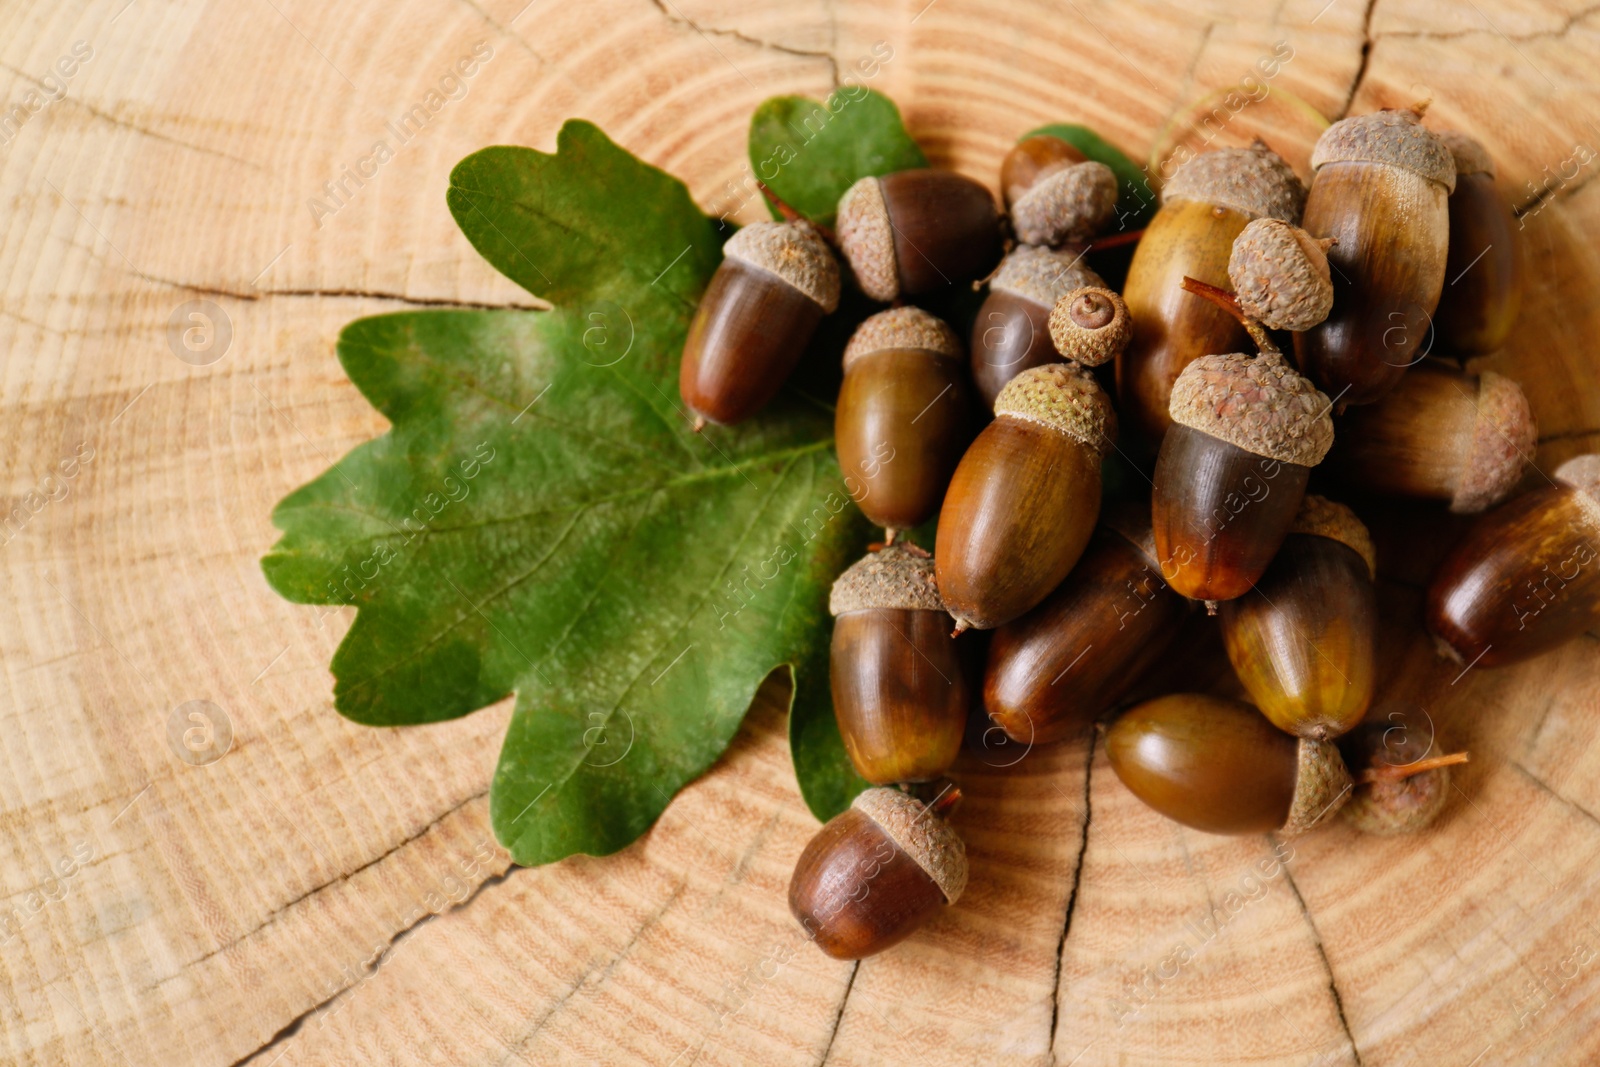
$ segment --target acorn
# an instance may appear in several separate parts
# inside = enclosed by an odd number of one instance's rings
[[[755,414],[771,400],[794,369],[823,316],[837,309],[840,285],[838,263],[815,227],[803,220],[757,223],[741,228],[723,245],[724,256],[699,304],[686,339],[680,369],[680,394],[695,415],[697,432],[707,420],[728,426]]]
[[[937,584],[959,632],[968,628],[990,629],[1017,618],[1043,600],[1068,574],[1088,543],[1100,510],[1102,453],[1115,441],[1116,420],[1109,401],[1090,373],[1074,363],[1038,366],[1013,378],[995,399],[996,418],[981,432],[963,456],[950,483],[939,518],[935,554]]]
[[[1250,592],[1221,606],[1220,623],[1228,657],[1253,702],[1275,727],[1297,736],[1321,740],[1336,738],[1359,724],[1373,697],[1377,617],[1375,551],[1367,529],[1348,507],[1308,493],[1276,557]]]
[[[1494,166],[1481,143],[1456,131],[1441,131],[1437,134],[1453,155],[1457,184],[1448,199],[1449,234],[1444,286],[1433,320],[1439,348],[1445,353],[1463,358],[1494,353],[1507,343],[1520,311],[1525,269],[1517,224],[1510,203],[1496,194]]]
[[[1116,703],[1165,652],[1191,605],[1171,590],[1161,576],[1150,528],[1148,505],[1126,503],[1109,507],[1087,551],[1062,583],[1032,611],[993,631],[984,678],[984,705],[991,720],[1012,740],[1023,744],[1049,742],[1075,735]]]
[[[1155,469],[1152,508],[1154,536],[1164,575],[1178,593],[1208,604],[1241,596],[1260,578],[1286,536],[1299,509],[1311,468],[1321,461],[1334,439],[1327,397],[1288,365],[1262,329],[1251,321],[1261,352],[1255,357],[1237,354],[1202,356],[1187,367],[1174,386],[1169,404],[1173,425],[1162,442]],[[1227,296],[1201,285],[1196,289],[1224,302]]]
[[[1448,800],[1451,765],[1468,761],[1465,753],[1429,758],[1435,738],[1410,724],[1402,713],[1394,712],[1387,717],[1363,724],[1339,742],[1342,756],[1357,779],[1351,798],[1340,813],[1358,831],[1379,836],[1391,836],[1418,831],[1434,821]]]
[[[1348,800],[1353,783],[1336,747],[1329,742],[1291,736],[1278,730],[1253,708],[1241,702],[1202,694],[1173,694],[1137,705],[1115,721],[1106,734],[1106,752],[1119,779],[1145,804],[1177,822],[1205,832],[1236,835],[1276,831],[1290,837],[1317,827]]]
[[[1300,368],[1342,406],[1373,403],[1393,387],[1416,359],[1444,284],[1449,230],[1447,199],[1457,180],[1449,149],[1437,136],[1420,125],[1419,109],[1381,111],[1336,122],[1321,135],[1311,156],[1314,174],[1301,225],[1315,237],[1336,239],[1327,256],[1334,270],[1334,303],[1328,319],[1294,338]]]
[[[872,788],[857,795],[850,808],[826,823],[807,845],[796,865],[789,888],[789,909],[805,931],[829,957],[854,961],[891,948],[959,899],[968,880],[964,843],[944,819],[959,794],[952,788],[928,805],[894,788]]]
[[[1529,491],[1478,517],[1437,569],[1427,592],[1426,621],[1440,651],[1466,666],[1494,667],[1525,660],[1551,649],[1600,625],[1600,455],[1590,454],[1572,458],[1556,469],[1553,482]]]
[[[1001,254],[999,219],[992,196],[984,186],[950,170],[917,169],[861,179],[846,190],[839,203],[836,224],[840,247],[862,291],[873,300],[888,302],[904,297],[928,294],[955,283],[983,276],[993,268]]]
[[[1332,307],[1333,290],[1326,253],[1332,239],[1317,240],[1298,227],[1278,219],[1262,218],[1250,222],[1233,243],[1227,272],[1239,304],[1244,313],[1274,330],[1303,331],[1324,320]]]
[[[897,531],[919,525],[936,514],[951,475],[971,437],[972,405],[963,352],[954,332],[940,319],[909,305],[881,312],[865,320],[853,335],[843,354],[844,375],[835,410],[835,439],[841,470],[864,486],[854,497],[872,523],[885,527],[891,544]]]
[[[1042,364],[1058,362],[1062,359],[1053,345],[1048,326],[1051,312],[1061,297],[1079,288],[1105,286],[1099,275],[1081,264],[1082,257],[1024,245],[1012,249],[1003,259],[974,322],[971,339],[972,379],[985,405],[992,409],[996,395],[1016,374]]]
[[[856,562],[833,583],[829,609],[835,617],[830,656],[830,676],[834,709],[844,746],[860,776],[875,785],[924,781],[939,777],[953,764],[962,743],[970,700],[967,684],[936,584],[932,560],[921,550],[909,545],[884,547]]]
[[[1354,486],[1388,495],[1447,501],[1453,513],[1478,513],[1506,498],[1517,485],[1537,446],[1537,427],[1525,395],[1515,381],[1490,371],[1476,376],[1430,360],[1415,367],[1383,398],[1368,406],[1350,409],[1337,420],[1337,438],[1325,468]]]
[[[1133,323],[1134,337],[1116,367],[1120,412],[1152,446],[1158,445],[1170,424],[1169,402],[1172,385],[1188,364],[1204,355],[1238,350],[1246,335],[1232,316],[1178,291],[1182,277],[1189,276],[1214,286],[1225,286],[1233,243],[1249,222],[1260,217],[1298,223],[1306,189],[1283,159],[1259,142],[1250,148],[1217,150],[1196,155],[1179,168],[1162,190],[1162,203],[1134,252],[1123,291]]]
[[[1091,161],[1073,145],[1059,137],[1045,134],[1024,138],[1009,151],[1001,165],[1001,188],[1017,240],[1026,245],[1056,246],[1069,242],[1083,242],[1096,235],[1114,212],[1119,190],[1114,172],[1103,163]]]

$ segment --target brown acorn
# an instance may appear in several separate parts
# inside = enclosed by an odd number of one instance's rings
[[[1434,821],[1448,801],[1451,765],[1466,761],[1465,753],[1430,758],[1434,740],[1431,731],[1421,730],[1402,713],[1395,712],[1381,719],[1363,724],[1340,741],[1341,754],[1357,780],[1350,799],[1340,814],[1358,831],[1379,836],[1391,836],[1419,831]]]
[[[1510,203],[1496,194],[1494,166],[1480,142],[1456,131],[1441,131],[1437,134],[1450,150],[1456,167],[1456,187],[1448,200],[1449,234],[1444,286],[1433,320],[1440,352],[1464,358],[1496,352],[1508,341],[1520,311],[1525,269],[1518,228]]]
[[[1330,316],[1312,329],[1294,336],[1299,367],[1342,406],[1372,403],[1394,386],[1417,357],[1439,299],[1444,280],[1449,230],[1447,199],[1456,182],[1454,162],[1444,142],[1420,125],[1419,110],[1386,110],[1336,122],[1321,135],[1311,156],[1314,174],[1301,225],[1314,237],[1336,240],[1327,257],[1334,270],[1334,300]]]
[[[1225,286],[1233,242],[1251,220],[1264,217],[1298,223],[1306,189],[1282,158],[1259,142],[1251,148],[1214,150],[1195,156],[1178,169],[1162,190],[1162,203],[1133,254],[1123,292],[1133,323],[1133,340],[1117,364],[1119,411],[1152,446],[1158,445],[1170,424],[1169,401],[1173,383],[1192,360],[1205,355],[1238,350],[1245,341],[1245,333],[1231,315],[1179,291],[1182,278],[1188,275],[1213,286]]]
[[[723,246],[724,257],[701,300],[686,339],[680,369],[680,394],[696,417],[696,431],[707,421],[730,425],[752,416],[774,397],[796,365],[823,316],[835,310],[839,297],[839,264],[813,225],[801,220],[785,222],[758,222],[740,229]]]
[[[1067,242],[1083,242],[1096,235],[1114,212],[1119,189],[1115,175],[1104,163],[1089,160],[1080,150],[1061,138],[1046,134],[1025,138],[1012,148],[1001,164],[1001,187],[1017,239],[1024,245],[1057,246]]]
[[[1119,779],[1145,804],[1177,822],[1213,834],[1247,834],[1277,831],[1289,837],[1315,828],[1348,800],[1353,783],[1336,747],[1328,742],[1281,733],[1249,704],[1201,694],[1174,694],[1139,704],[1119,717],[1106,734],[1106,752]]]
[[[1303,331],[1326,319],[1332,305],[1333,290],[1326,252],[1333,242],[1315,239],[1298,227],[1274,218],[1261,218],[1248,224],[1233,244],[1227,271],[1239,304],[1246,315],[1275,330]]]
[[[847,751],[859,775],[875,785],[924,781],[941,776],[955,760],[962,742],[970,697],[947,616],[937,591],[932,560],[915,546],[890,546],[868,554],[845,571],[832,586],[829,609],[835,617],[830,656],[830,676],[835,715]]]
[[[951,475],[971,437],[972,406],[963,353],[955,335],[944,322],[917,308],[908,306],[880,312],[858,326],[843,354],[844,375],[835,410],[835,439],[841,470],[862,486],[853,496],[870,521],[887,529],[891,544],[897,531],[918,525],[936,514]]]
[[[1116,421],[1109,400],[1088,371],[1072,363],[1036,366],[1011,380],[996,399],[996,417],[968,449],[954,473],[939,517],[935,555],[939,589],[959,631],[969,628],[990,629],[1015,619],[1044,599],[1063,579],[1081,555],[1094,528],[1100,506],[1102,453],[1115,441]]]
[[[1105,285],[1099,275],[1081,264],[1082,257],[1024,245],[1012,249],[1003,259],[974,322],[971,340],[972,378],[983,401],[992,411],[995,396],[1016,374],[1042,364],[1060,362],[1061,357],[1053,345],[1048,325],[1052,310],[1061,297],[1077,289]]]
[[[1600,625],[1600,455],[1590,454],[1571,459],[1556,469],[1553,481],[1521,495],[1478,517],[1436,571],[1427,593],[1426,620],[1440,650],[1465,666],[1493,667],[1525,660],[1551,649]]]
[[[1024,744],[1055,741],[1078,733],[1121,698],[1163,654],[1191,606],[1162,580],[1150,529],[1148,505],[1109,506],[1089,547],[1067,578],[1031,612],[993,631],[984,679],[984,704],[990,718],[1012,740]]]
[[[928,805],[894,788],[872,788],[857,796],[849,809],[832,819],[812,838],[798,860],[789,887],[789,909],[805,931],[829,957],[852,960],[874,955],[900,942],[961,897],[968,877],[964,843],[943,818],[957,795],[952,790]]]
[[[904,296],[922,295],[987,274],[1001,256],[999,220],[991,194],[983,185],[952,171],[917,169],[860,179],[845,192],[839,203],[836,225],[840,247],[862,291],[871,299],[888,302]]]
[[[1334,439],[1328,401],[1308,380],[1290,368],[1263,332],[1258,332],[1259,356],[1236,354],[1206,356],[1192,362],[1177,381],[1171,395],[1172,427],[1162,442],[1155,469],[1152,508],[1155,541],[1165,577],[1179,594],[1211,603],[1241,596],[1258,580],[1278,550],[1299,509],[1311,468],[1320,462]]]
[[[1328,741],[1359,724],[1373,696],[1377,616],[1374,546],[1364,524],[1345,506],[1308,493],[1276,557],[1249,593],[1221,605],[1220,622],[1228,655],[1238,677],[1261,712],[1279,729],[1298,736]]]
[[[1336,422],[1337,440],[1327,459],[1325,468],[1351,485],[1385,494],[1448,501],[1452,512],[1467,514],[1480,512],[1506,498],[1516,486],[1537,445],[1537,427],[1524,393],[1514,381],[1493,372],[1471,375],[1433,360],[1415,366],[1389,393],[1375,403],[1346,411]]]

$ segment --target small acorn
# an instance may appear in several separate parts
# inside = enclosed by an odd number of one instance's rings
[[[1448,199],[1449,233],[1444,287],[1433,320],[1440,352],[1463,358],[1493,353],[1506,345],[1520,311],[1525,271],[1518,226],[1508,201],[1496,194],[1494,166],[1480,142],[1455,131],[1439,131],[1438,136],[1450,150],[1456,167],[1456,187]]]
[[[936,514],[952,473],[971,437],[972,405],[965,369],[965,355],[955,334],[943,321],[917,308],[909,306],[879,312],[858,326],[843,354],[844,375],[835,410],[835,439],[841,470],[864,487],[854,495],[862,511],[875,524],[886,527],[890,543],[898,530],[916,526]]]
[[[1242,311],[1273,330],[1304,331],[1324,320],[1332,307],[1333,291],[1326,251],[1333,241],[1315,239],[1298,227],[1274,218],[1260,218],[1249,223],[1234,242],[1227,271]]]
[[[789,908],[806,933],[830,958],[856,960],[879,953],[900,942],[961,897],[968,877],[964,843],[944,819],[959,794],[952,787],[928,805],[894,788],[871,788],[858,795],[847,810],[829,821],[809,842],[797,862],[789,888]]]
[[[1398,712],[1387,717],[1363,724],[1340,741],[1341,754],[1358,781],[1341,813],[1347,822],[1361,832],[1381,836],[1392,836],[1419,831],[1434,821],[1448,802],[1451,764],[1465,761],[1465,754],[1429,759],[1434,739],[1430,732],[1417,728]],[[1370,770],[1386,776],[1361,780]]]
[[[1148,504],[1109,505],[1090,546],[1064,581],[1033,610],[993,632],[984,679],[984,705],[991,720],[1012,740],[1023,744],[1051,742],[1070,736],[1088,727],[1098,715],[1112,707],[1165,652],[1191,606],[1162,580],[1150,528]]]
[[[1308,493],[1278,553],[1251,591],[1220,606],[1221,629],[1231,664],[1256,706],[1277,728],[1300,737],[1329,741],[1359,724],[1372,698],[1375,672],[1377,613],[1374,548],[1367,529],[1348,507]]]
[[[1088,366],[1098,366],[1114,360],[1126,347],[1132,334],[1131,318],[1121,297],[1109,288],[1099,286],[1076,289],[1059,298],[1049,317],[1050,334],[1055,348],[1063,358]]]
[[[784,222],[758,222],[739,229],[723,246],[724,257],[700,302],[689,329],[680,366],[680,392],[685,404],[696,414],[696,431],[708,420],[731,426],[755,414],[775,396],[798,362],[823,316],[837,309],[840,285],[838,263],[815,227],[803,220]]]
[[[992,410],[994,399],[1007,382],[1026,369],[1062,360],[1052,343],[1049,326],[1052,310],[1063,295],[1081,288],[1105,286],[1099,275],[1081,264],[1082,257],[1021,244],[1009,252],[1002,261],[975,320],[971,340],[972,378],[985,405]]]
[[[1600,625],[1600,455],[1592,454],[1572,458],[1556,469],[1553,481],[1521,495],[1478,517],[1437,569],[1427,592],[1426,623],[1441,651],[1465,666],[1493,667],[1518,662],[1543,653]]]
[[[833,584],[829,609],[835,617],[830,656],[830,678],[835,715],[846,750],[859,775],[875,785],[924,781],[940,777],[959,754],[970,702],[968,687],[936,585],[932,560],[919,548],[898,545],[871,552],[847,569]]]
[[[1247,149],[1220,149],[1196,155],[1177,170],[1162,189],[1162,203],[1133,254],[1123,292],[1133,323],[1134,337],[1116,366],[1120,413],[1154,447],[1170,426],[1169,401],[1173,384],[1190,362],[1204,355],[1239,350],[1247,336],[1236,320],[1221,309],[1193,299],[1179,289],[1185,275],[1217,287],[1226,286],[1233,243],[1249,222],[1260,217],[1298,223],[1306,193],[1303,185],[1282,158],[1259,142]]]
[[[1514,381],[1490,371],[1474,376],[1432,360],[1415,366],[1389,393],[1373,404],[1348,410],[1336,422],[1338,436],[1325,468],[1351,485],[1385,494],[1448,501],[1452,512],[1466,514],[1478,513],[1508,497],[1518,483],[1537,445],[1537,427],[1524,393]]]
[[[1241,596],[1260,578],[1286,536],[1299,509],[1311,468],[1323,459],[1332,443],[1333,430],[1327,397],[1288,365],[1259,325],[1251,324],[1262,352],[1255,357],[1239,354],[1205,356],[1191,363],[1176,382],[1169,401],[1173,425],[1162,442],[1155,469],[1152,508],[1155,541],[1165,577],[1181,595],[1211,603]]]
[[[968,628],[989,629],[1011,621],[1041,602],[1067,575],[1089,542],[1100,507],[1102,454],[1116,438],[1116,421],[1109,400],[1088,371],[1072,363],[1036,367],[1013,378],[996,398],[996,417],[968,448],[952,478],[939,518],[935,554],[938,586],[958,632]]]
[[[955,172],[931,169],[916,169],[860,179],[846,191],[839,202],[836,224],[840,247],[862,291],[870,298],[888,303],[902,297],[922,295],[987,274],[1001,256],[999,220],[992,196],[984,186]]]
[[[1276,831],[1290,837],[1317,827],[1348,800],[1353,783],[1336,747],[1329,742],[1293,737],[1278,730],[1253,708],[1241,702],[1200,694],[1173,694],[1137,705],[1115,721],[1106,734],[1106,752],[1119,779],[1144,803],[1172,820],[1205,832],[1236,835]]]
[[[1374,403],[1401,379],[1424,341],[1444,283],[1449,231],[1447,199],[1457,182],[1449,148],[1434,134],[1420,125],[1420,109],[1382,111],[1338,121],[1321,134],[1311,157],[1314,174],[1301,225],[1315,237],[1336,240],[1327,257],[1334,269],[1334,302],[1329,317],[1309,330],[1295,335],[1295,349],[1301,369],[1342,406]]]
[[[1114,211],[1119,189],[1114,172],[1103,163],[1088,160],[1082,152],[1062,138],[1044,134],[1025,138],[1012,148],[1001,164],[1001,187],[1017,239],[1025,245],[1056,246],[1069,242],[1083,242],[1098,234]]]

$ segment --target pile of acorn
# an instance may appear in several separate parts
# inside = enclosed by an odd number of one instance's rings
[[[733,235],[692,324],[681,363],[681,396],[701,419],[735,424],[771,400],[840,296],[839,252],[864,296],[893,306],[863,321],[844,350],[835,439],[841,468],[864,486],[856,503],[887,536],[834,583],[831,685],[838,726],[856,771],[874,785],[819,831],[799,859],[790,888],[790,910],[829,956],[855,959],[889,948],[962,894],[968,873],[963,844],[945,819],[959,794],[944,776],[961,750],[973,691],[956,637],[966,629],[993,630],[980,689],[988,721],[1022,746],[1055,741],[1091,728],[1151,669],[1197,602],[1217,616],[1229,660],[1255,705],[1199,694],[1166,695],[1126,709],[1104,732],[1109,759],[1122,783],[1156,811],[1211,833],[1305,832],[1342,809],[1359,829],[1392,834],[1425,826],[1445,802],[1449,765],[1465,759],[1374,722],[1355,732],[1373,698],[1376,618],[1374,542],[1351,508],[1305,492],[1313,466],[1362,489],[1445,502],[1454,513],[1482,513],[1438,569],[1426,594],[1426,622],[1442,653],[1482,668],[1539,655],[1600,622],[1600,454],[1576,457],[1509,502],[1537,442],[1531,410],[1514,381],[1422,356],[1424,339],[1461,360],[1501,349],[1519,312],[1521,271],[1512,212],[1494,193],[1492,165],[1477,141],[1424,128],[1416,107],[1337,121],[1316,142],[1310,188],[1264,143],[1199,153],[1172,175],[1129,263],[1122,296],[1083,263],[1119,198],[1114,172],[1053,135],[1024,138],[1003,161],[1004,216],[981,183],[928,168],[860,179],[842,196],[833,233],[779,207],[787,221],[751,224]],[[1119,416],[1155,456],[1149,503],[1102,502],[1102,461],[1116,445]],[[907,301],[982,280],[989,286],[966,353],[951,326]],[[896,536],[938,515],[933,554]],[[1090,369],[1115,361],[1116,406]],[[994,416],[977,432],[979,400]]]

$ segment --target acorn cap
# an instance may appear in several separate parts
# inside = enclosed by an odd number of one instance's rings
[[[1091,367],[1111,361],[1125,349],[1132,335],[1132,321],[1124,302],[1118,294],[1102,285],[1077,289],[1062,296],[1053,307],[1047,323],[1056,350],[1064,357]]]
[[[1299,227],[1270,217],[1252,220],[1233,242],[1227,271],[1242,311],[1274,330],[1305,331],[1326,319],[1333,304],[1333,290],[1327,257],[1321,243]]]
[[[1342,808],[1343,817],[1359,832],[1380,836],[1393,836],[1417,831],[1431,823],[1444,807],[1448,797],[1450,767],[1446,766],[1423,771],[1405,779],[1360,784],[1352,792],[1351,800]]]
[[[1103,279],[1095,272],[1082,264],[1082,255],[1071,255],[1028,245],[1019,245],[1006,255],[990,284],[990,290],[1007,292],[1047,309],[1053,308],[1061,296],[1078,288],[1105,285]]]
[[[899,294],[898,264],[895,254],[892,227],[878,178],[870,176],[857,180],[842,196],[838,206],[835,231],[840,247],[861,289],[869,298],[885,302],[894,300]]]
[[[837,260],[815,227],[804,219],[787,222],[757,222],[741,228],[723,246],[724,257],[738,260],[776,275],[820,305],[825,313],[831,313],[837,308],[840,292],[840,278]]]
[[[1537,429],[1530,407],[1522,390],[1514,381],[1494,372],[1484,372],[1479,379],[1477,414],[1468,455],[1460,482],[1450,504],[1450,511],[1460,514],[1473,514],[1484,510],[1505,498],[1520,480],[1524,467],[1536,448]]]
[[[1495,173],[1493,163],[1484,146],[1475,139],[1461,132],[1452,130],[1435,131],[1436,135],[1445,145],[1450,152],[1455,166],[1455,172],[1458,177],[1476,173],[1486,173],[1492,178]]]
[[[1108,166],[1095,160],[1057,167],[1042,175],[1011,207],[1012,224],[1018,240],[1027,245],[1053,246],[1068,241],[1082,241],[1094,236],[1113,212],[1119,191],[1115,175]]]
[[[942,817],[914,797],[894,788],[878,787],[863,791],[852,801],[852,806],[877,824],[889,839],[920,866],[936,884],[949,904],[953,904],[961,897],[967,882],[968,868],[963,841]]]
[[[930,557],[915,553],[899,545],[891,545],[866,555],[844,571],[832,586],[829,605],[831,614],[835,616],[857,611],[880,609],[922,610],[944,612],[945,608],[936,586],[934,562]]]
[[[1400,167],[1454,190],[1456,171],[1450,150],[1437,135],[1420,124],[1420,113],[1411,109],[1386,109],[1371,114],[1347,118],[1336,122],[1321,134],[1310,157],[1313,171],[1332,163],[1367,162]]]
[[[1166,182],[1162,192],[1162,203],[1192,201],[1226,207],[1251,217],[1270,217],[1293,223],[1300,219],[1306,196],[1306,187],[1282,158],[1258,140],[1249,148],[1224,148],[1202,153],[1191,158]]]
[[[957,359],[964,358],[963,348],[953,330],[942,320],[919,308],[910,305],[879,312],[866,319],[854,332],[843,353],[842,364],[847,367],[859,356],[888,349],[917,349]]]
[[[997,395],[994,406],[995,417],[1007,416],[1039,424],[1067,435],[1097,454],[1102,454],[1116,441],[1117,421],[1110,401],[1090,372],[1075,364],[1063,363],[1043,365],[1026,370],[1011,379]]]
[[[1335,813],[1349,800],[1354,783],[1336,746],[1329,742],[1300,737],[1297,747],[1297,770],[1294,794],[1287,820],[1279,832],[1286,836],[1295,836],[1315,828]]]
[[[1195,360],[1176,378],[1168,411],[1173,421],[1264,457],[1308,467],[1319,464],[1333,443],[1333,427],[1328,398],[1303,376],[1289,366],[1278,352],[1266,352],[1254,357],[1242,354],[1208,355]]]
[[[1577,490],[1576,499],[1591,522],[1600,528],[1600,454],[1586,454],[1569,459],[1560,465],[1554,473],[1554,479]]]
[[[1147,493],[1134,498],[1112,498],[1104,501],[1100,515],[1100,523],[1125,539],[1143,554],[1151,565],[1160,571],[1159,556],[1153,537],[1151,500]]]
[[[1308,493],[1304,496],[1299,510],[1291,523],[1289,533],[1315,535],[1340,542],[1358,554],[1366,564],[1371,577],[1376,578],[1376,558],[1374,544],[1367,528],[1349,507],[1317,495]]]

